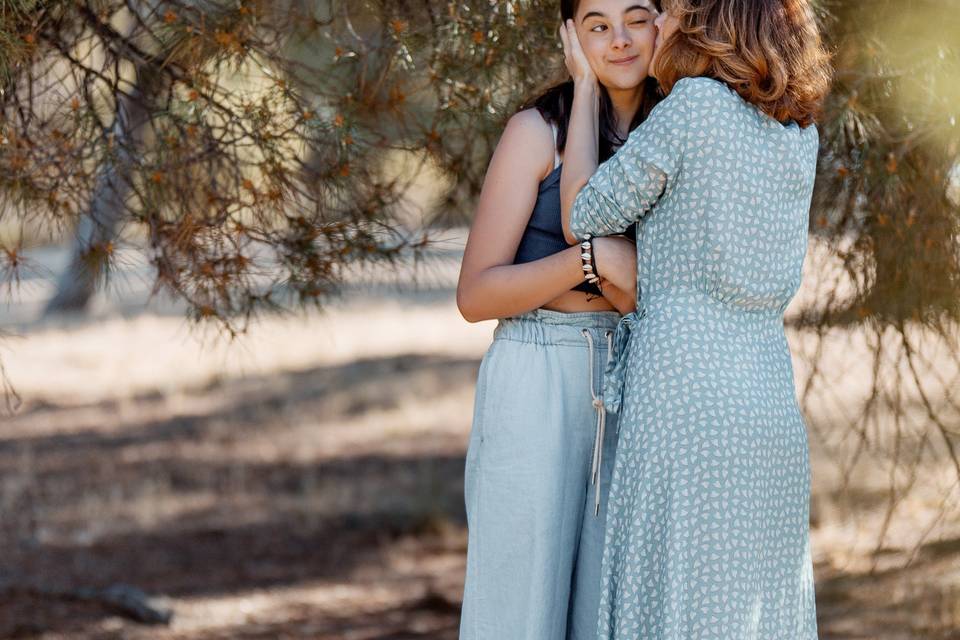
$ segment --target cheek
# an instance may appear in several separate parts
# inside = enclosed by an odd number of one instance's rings
[[[637,45],[645,52],[651,52],[655,44],[657,36],[657,29],[653,28],[645,30],[637,36]]]
[[[607,49],[607,43],[594,34],[589,34],[585,36],[581,35],[581,46],[588,61],[592,68],[596,69],[602,65],[603,57]]]

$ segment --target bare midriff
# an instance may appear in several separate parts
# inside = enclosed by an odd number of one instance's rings
[[[597,311],[614,311],[615,309],[605,297],[589,295],[584,292],[571,290],[561,295],[541,307],[548,310],[570,313]]]

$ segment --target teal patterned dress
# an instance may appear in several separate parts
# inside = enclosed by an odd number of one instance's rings
[[[780,123],[759,111],[722,83],[708,78],[683,78],[612,159],[602,165],[576,199],[570,225],[577,237],[618,234],[637,220],[638,310],[620,321],[605,379],[604,398],[608,410],[620,413],[618,449],[610,489],[602,571],[599,638],[623,640],[816,640],[817,630],[808,525],[810,473],[806,428],[796,401],[791,357],[784,334],[783,311],[800,286],[818,147],[817,128]]]

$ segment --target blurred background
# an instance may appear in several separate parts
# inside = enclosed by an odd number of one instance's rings
[[[467,324],[457,313],[453,291],[474,202],[502,126],[526,97],[562,76],[555,1],[369,0],[3,0],[0,14],[0,638],[218,639],[223,638],[456,638],[466,547],[462,476],[476,373],[494,324]],[[960,64],[960,0],[819,0],[815,5],[836,65],[835,83],[820,123],[822,146],[803,287],[785,314],[799,399],[808,423],[813,469],[811,523],[821,639],[960,639]]]

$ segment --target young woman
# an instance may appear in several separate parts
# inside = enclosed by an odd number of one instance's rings
[[[594,638],[596,632],[604,506],[615,442],[615,431],[607,424],[599,390],[610,338],[622,312],[633,311],[636,256],[633,241],[623,237],[604,238],[594,247],[589,271],[584,271],[580,248],[566,245],[560,219],[559,176],[573,96],[572,80],[552,88],[510,119],[491,161],[464,256],[457,295],[459,310],[468,321],[500,318],[492,345],[481,363],[465,473],[465,496],[469,530],[467,568],[460,634],[462,640]],[[595,152],[608,157],[651,110],[656,88],[646,77],[655,38],[656,6],[648,0],[563,0],[561,17],[576,20],[586,61],[598,81],[598,133]]]
[[[814,116],[829,85],[829,69],[807,0],[665,0],[651,71],[667,95],[613,158],[596,168],[597,79],[580,46],[581,31],[569,22],[564,39],[576,86],[561,183],[565,231],[569,241],[618,233],[636,222],[640,307],[618,325],[605,396],[609,410],[619,410],[619,439],[609,498],[603,559],[599,637],[636,640],[813,640],[817,639],[813,578],[808,536],[809,456],[804,423],[796,403],[792,367],[783,327],[783,311],[800,285],[818,147]]]

